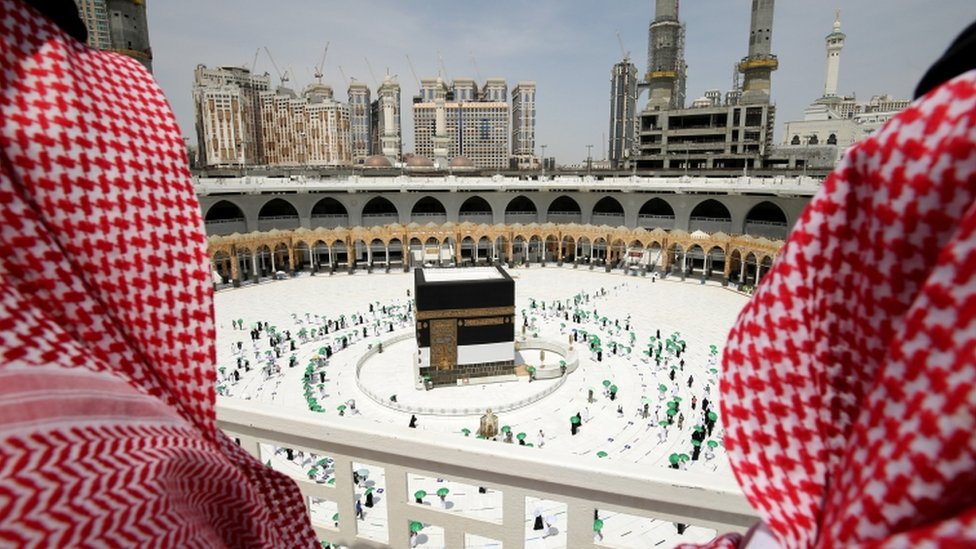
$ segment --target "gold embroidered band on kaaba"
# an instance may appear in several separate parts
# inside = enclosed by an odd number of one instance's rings
[[[475,308],[463,309],[456,309],[425,311],[416,311],[416,320],[421,321],[435,319],[444,319],[448,318],[457,319],[500,316],[511,316],[515,314],[515,306],[508,307]]]

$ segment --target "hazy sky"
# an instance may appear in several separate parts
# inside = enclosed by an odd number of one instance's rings
[[[596,159],[606,155],[609,120],[609,76],[612,65],[622,58],[617,32],[642,75],[647,67],[647,27],[653,16],[653,0],[497,0],[493,2],[362,0],[337,2],[325,0],[152,0],[147,4],[155,75],[171,103],[185,135],[195,139],[191,93],[193,70],[197,64],[250,66],[259,47],[255,72],[277,74],[262,47],[269,48],[279,68],[294,75],[289,85],[297,90],[314,80],[313,72],[329,42],[323,80],[334,87],[337,99],[344,101],[346,86],[340,67],[348,78],[367,82],[376,93],[367,58],[378,81],[388,72],[398,76],[403,95],[404,152],[413,151],[411,97],[419,90],[407,60],[408,54],[419,78],[437,76],[442,62],[447,78],[472,77],[482,81],[489,77],[504,77],[512,88],[519,79],[537,81],[537,148],[547,144],[547,154],[563,164],[585,159],[589,143]],[[838,8],[847,39],[841,62],[840,91],[866,99],[881,92],[908,99],[923,72],[966,25],[976,19],[976,2],[969,0],[780,0],[776,6],[772,45],[781,67],[773,74],[772,95],[777,107],[776,138],[779,142],[784,122],[802,118],[803,108],[823,93],[825,42]],[[747,53],[751,0],[684,0],[679,17],[687,24],[688,103],[709,88],[729,89],[735,63]]]

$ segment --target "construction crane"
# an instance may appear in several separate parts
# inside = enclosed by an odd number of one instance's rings
[[[287,69],[283,74],[274,60],[272,55],[268,48],[265,45],[264,49],[271,62],[273,67],[278,75],[280,80],[280,87],[284,88],[286,83],[289,79],[289,75]]]
[[[330,42],[327,42],[325,46],[324,51],[319,62],[315,67],[315,71],[314,75],[317,81],[317,83],[322,84],[323,71],[324,65],[329,48]]]
[[[630,62],[630,52],[625,50],[625,48],[621,36],[619,32],[617,32],[616,35],[623,58],[624,62]]]
[[[481,76],[480,71],[478,66],[474,55],[473,52],[470,52],[470,59],[474,68],[475,72],[475,76],[476,76],[479,82],[482,82],[483,80]]]
[[[250,63],[249,71],[253,74],[260,51],[260,48],[256,48],[256,49],[251,65]]]
[[[441,72],[441,75],[444,81],[448,81],[448,77],[445,65],[444,64],[443,58],[439,50],[438,53],[438,61]]]
[[[415,82],[418,88],[420,88],[421,84],[419,78],[418,78],[411,60],[409,56],[409,54],[405,54],[408,65],[415,80]]]
[[[364,58],[368,68],[370,75],[374,82],[374,84],[378,89],[379,87],[379,83],[376,77],[372,67],[368,59],[369,58]]]
[[[345,83],[347,88],[350,86],[351,81],[355,81],[355,78],[351,78],[353,79],[348,78],[341,65],[339,66],[338,67],[339,71]]]

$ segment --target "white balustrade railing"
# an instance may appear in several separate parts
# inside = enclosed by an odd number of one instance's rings
[[[292,413],[251,401],[246,402],[220,397],[217,406],[217,425],[263,463],[272,459],[268,446],[290,448],[333,458],[334,484],[321,484],[305,478],[294,478],[307,502],[312,498],[336,503],[340,518],[338,524],[311,519],[318,537],[343,546],[372,549],[385,547],[406,548],[410,546],[409,522],[418,521],[443,530],[444,547],[464,547],[467,534],[499,541],[507,549],[525,547],[526,498],[540,498],[566,504],[567,546],[574,549],[598,549],[593,536],[594,509],[709,528],[720,532],[743,531],[758,520],[733,480],[700,473],[582,456],[572,456],[515,445],[377,423],[358,418]],[[501,491],[501,521],[481,520],[413,502],[408,490],[409,475],[420,475]],[[383,468],[387,536],[367,538],[361,530],[369,525],[355,519],[356,487],[353,476],[354,463]]]

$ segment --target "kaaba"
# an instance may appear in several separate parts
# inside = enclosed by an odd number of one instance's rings
[[[420,375],[433,386],[462,383],[471,379],[514,374],[515,298],[514,280],[500,267],[485,268],[443,269],[415,269],[416,331]]]

